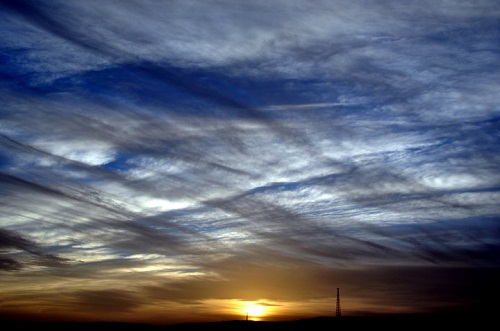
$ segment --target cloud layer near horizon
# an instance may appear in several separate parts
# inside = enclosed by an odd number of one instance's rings
[[[494,284],[499,265],[499,224],[500,178],[498,80],[500,7],[493,1],[421,1],[417,3],[354,1],[168,1],[5,1],[0,8],[1,27],[0,190],[1,197],[0,268],[6,280],[2,286],[4,312],[33,312],[35,306],[68,314],[82,308],[113,313],[120,309],[120,318],[130,320],[157,320],[167,309],[175,317],[183,307],[213,300],[263,300],[269,305],[330,300],[335,286],[348,290],[352,310],[391,311],[393,306],[410,311],[482,304],[490,299],[459,290],[478,276],[484,286]],[[404,296],[424,289],[429,291],[418,298]],[[429,296],[440,293],[435,306],[429,307]],[[59,292],[57,304],[50,297]]]

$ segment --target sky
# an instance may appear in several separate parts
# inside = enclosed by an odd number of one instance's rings
[[[241,319],[286,320],[335,314],[338,287],[343,317],[392,313],[491,312],[500,292],[500,5],[496,0],[453,1],[345,0],[164,0],[57,0],[37,1],[0,1],[0,317],[29,320],[138,322],[160,324]]]

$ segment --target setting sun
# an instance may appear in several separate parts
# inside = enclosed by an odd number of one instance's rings
[[[250,319],[259,320],[264,316],[266,315],[266,309],[267,307],[254,302],[248,302],[244,307],[244,312],[248,317]]]

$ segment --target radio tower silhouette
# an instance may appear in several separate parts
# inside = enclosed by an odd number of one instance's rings
[[[341,317],[341,313],[340,300],[340,292],[339,288],[337,288],[337,292],[336,307],[336,317]]]

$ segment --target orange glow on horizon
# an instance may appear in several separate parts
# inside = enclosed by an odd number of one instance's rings
[[[262,320],[272,312],[270,308],[266,303],[255,301],[249,301],[247,302],[242,302],[239,310],[242,312],[243,316],[248,316],[248,320],[258,321]]]

